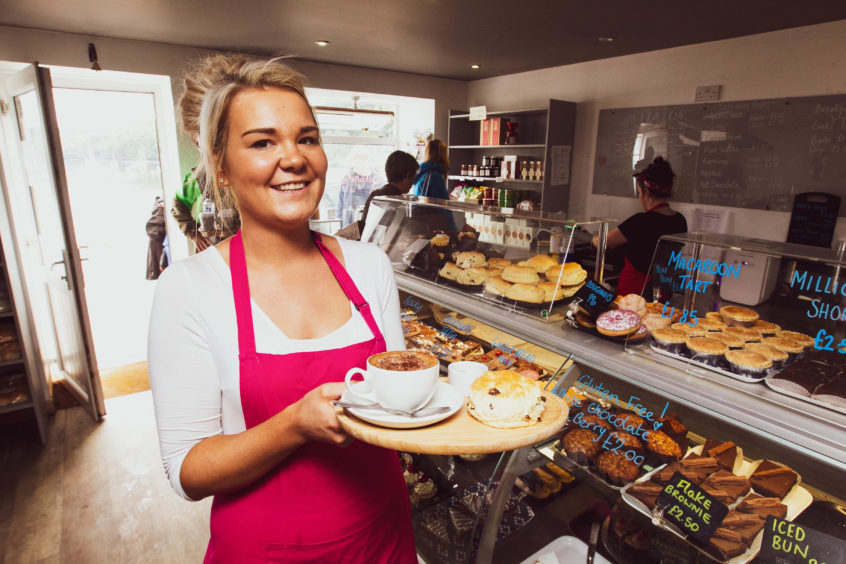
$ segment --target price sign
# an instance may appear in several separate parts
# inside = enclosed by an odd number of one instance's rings
[[[616,295],[612,292],[592,279],[588,278],[585,283],[576,293],[574,297],[581,300],[579,306],[592,315],[596,316],[607,310],[614,301]]]
[[[817,334],[815,339],[814,348],[820,350],[834,351],[836,350],[841,354],[846,354],[846,338],[842,339],[835,345],[835,337],[827,333],[826,329],[820,329]]]
[[[760,552],[756,562],[772,564],[846,564],[846,541],[794,523],[777,518],[773,516],[768,516],[763,531],[763,538]]]
[[[680,472],[676,472],[661,492],[656,501],[657,505],[665,508],[664,519],[678,526],[681,531],[687,534],[702,544],[706,543],[720,525],[728,512],[728,508],[694,484]]]

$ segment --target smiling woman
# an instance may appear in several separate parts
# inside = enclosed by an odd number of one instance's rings
[[[378,247],[316,235],[309,230],[309,219],[317,208],[324,190],[327,162],[311,107],[303,94],[301,77],[278,60],[249,62],[221,75],[203,101],[199,139],[206,179],[220,207],[235,206],[242,224],[235,236],[168,268],[159,280],[150,324],[149,367],[164,465],[174,489],[189,500],[215,495],[206,562],[325,561],[416,562],[407,493],[396,453],[362,443],[352,443],[340,427],[331,402],[341,396],[345,372],[380,351],[404,349],[397,290],[388,258]]]

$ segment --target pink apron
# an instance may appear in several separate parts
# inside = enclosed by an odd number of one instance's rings
[[[416,563],[409,499],[396,452],[355,441],[344,448],[320,442],[307,442],[263,478],[240,491],[215,496],[211,511],[211,536],[204,563],[319,562]],[[313,232],[313,239],[345,293],[362,315],[374,337],[368,341],[333,350],[276,355],[256,353],[250,294],[242,240],[239,231],[230,243],[230,263],[238,327],[241,401],[247,429],[264,421],[304,396],[308,391],[326,382],[340,382],[351,367],[364,367],[368,356],[386,350],[385,341],[366,302],[341,264]]]

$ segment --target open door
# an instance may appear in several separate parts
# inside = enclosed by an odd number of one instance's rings
[[[43,302],[40,314],[33,318],[45,367],[55,380],[63,377],[69,389],[95,420],[99,420],[105,411],[92,336],[89,323],[80,253],[76,240],[70,208],[63,158],[53,103],[50,71],[36,63],[4,79],[3,89],[11,99],[17,136],[14,140],[20,168],[10,189],[16,192],[12,211],[16,216],[31,215],[31,233],[19,233],[17,239],[24,242],[19,250],[23,259],[30,267],[23,273],[27,290],[32,300]]]

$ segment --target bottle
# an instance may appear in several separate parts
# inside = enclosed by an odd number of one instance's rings
[[[537,180],[539,181],[543,181],[544,179],[544,165],[543,161],[539,161],[538,166],[539,164],[538,171],[538,176]]]
[[[521,161],[520,179],[524,180],[528,180],[528,170],[527,161]]]
[[[465,164],[462,164],[460,170],[460,175],[463,176],[467,176],[467,168]]]

